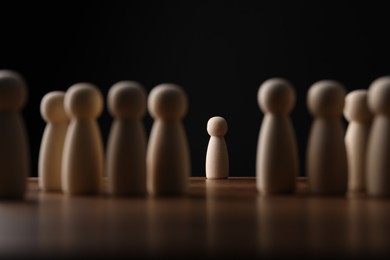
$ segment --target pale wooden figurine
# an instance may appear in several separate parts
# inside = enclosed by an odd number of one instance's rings
[[[41,115],[47,124],[46,125],[41,142],[39,154],[38,171],[38,183],[40,191],[49,192],[60,192],[62,188],[61,181],[61,175],[62,159],[64,143],[65,138],[69,122],[69,118],[65,112],[64,107],[64,100],[65,92],[61,91],[51,91],[42,98],[40,107]]]
[[[218,116],[213,116],[215,117],[210,118],[207,124],[207,130],[210,136],[206,154],[206,179],[224,179],[228,178],[229,172],[229,162],[227,145],[224,137],[227,133],[228,127],[226,120],[222,117]]]
[[[348,191],[352,193],[363,192],[366,190],[366,159],[367,143],[372,119],[372,115],[368,108],[367,101],[367,90],[361,89],[352,91],[345,96],[344,116],[349,123],[345,137],[345,141],[348,163]]]
[[[65,111],[70,118],[70,122],[65,139],[62,164],[62,189],[64,193],[72,195],[98,194],[101,190],[104,162],[104,155],[102,139],[97,120],[103,109],[103,99],[100,90],[94,85],[90,83],[78,83],[71,86],[66,92],[64,102]]]

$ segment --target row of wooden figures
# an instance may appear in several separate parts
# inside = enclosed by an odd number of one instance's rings
[[[44,192],[61,192],[74,195],[83,194],[96,194],[102,191],[102,182],[105,172],[108,178],[108,193],[115,195],[181,195],[187,192],[190,173],[190,154],[185,130],[181,121],[187,111],[187,96],[182,88],[174,84],[162,84],[154,88],[147,97],[146,91],[139,83],[132,81],[121,81],[111,87],[108,94],[108,110],[114,119],[111,127],[105,159],[100,130],[96,120],[103,110],[103,98],[99,89],[91,83],[76,83],[66,91],[51,91],[43,96],[40,107],[41,115],[47,123],[42,138],[39,156],[38,182],[40,190]],[[27,99],[27,85],[22,75],[17,72],[9,70],[0,70],[0,198],[23,198],[26,190],[26,181],[30,171],[30,161],[26,131],[20,111],[24,106]],[[145,130],[141,120],[146,111],[146,105],[155,121],[148,142]],[[215,140],[215,153],[211,145],[207,156],[212,160],[218,160],[220,152],[218,147],[225,144],[223,137],[213,135],[210,139]],[[224,118],[215,117],[217,128],[211,129],[209,133],[218,135],[219,120]]]
[[[349,193],[364,193],[374,196],[385,196],[390,195],[390,166],[387,159],[390,153],[390,77],[381,77],[372,82],[368,89],[359,89],[347,93],[346,88],[339,82],[332,80],[322,80],[315,83],[309,88],[307,95],[307,107],[313,118],[309,136],[305,163],[308,187],[311,194],[324,195],[345,195]],[[293,87],[286,79],[274,78],[266,81],[260,86],[258,94],[258,104],[265,115],[261,127],[258,141],[256,171],[258,191],[265,194],[282,193],[294,193],[296,186],[296,177],[299,171],[297,147],[294,130],[288,115],[295,103],[295,92]],[[347,131],[345,131],[342,119],[343,114],[349,123]]]
[[[103,175],[107,174],[107,193],[114,195],[181,195],[187,192],[190,173],[190,154],[185,131],[181,121],[186,113],[188,104],[186,95],[182,88],[174,84],[161,84],[152,89],[148,96],[140,84],[133,81],[120,81],[110,88],[107,99],[108,110],[114,119],[111,128],[105,157],[99,128],[96,120],[103,110],[103,98],[98,88],[91,83],[76,83],[65,92],[55,91],[47,93],[41,100],[41,115],[47,123],[42,139],[39,158],[39,187],[43,192],[61,191],[67,194],[95,194],[101,191]],[[368,195],[381,196],[390,195],[390,164],[387,159],[390,154],[390,77],[382,77],[375,80],[367,90],[355,90],[347,94],[345,88],[341,83],[331,80],[321,80],[311,86],[307,95],[308,109],[314,118],[308,142],[306,165],[309,189],[314,194],[332,195],[366,191]],[[257,188],[260,194],[294,193],[299,166],[296,139],[289,115],[295,103],[295,91],[290,82],[281,78],[274,78],[264,81],[258,90],[258,103],[264,115],[259,134],[256,166]],[[0,197],[23,197],[26,189],[26,179],[29,174],[29,159],[26,134],[20,112],[27,99],[26,83],[21,75],[15,71],[1,70],[0,76],[0,163],[2,170],[0,174]],[[227,149],[224,137],[227,131],[227,121],[221,117],[213,117],[208,121],[207,130],[211,135],[206,156],[206,177],[210,179],[227,178],[229,166]],[[147,108],[154,121],[148,142],[141,120]],[[349,123],[346,135],[342,120],[343,111]]]

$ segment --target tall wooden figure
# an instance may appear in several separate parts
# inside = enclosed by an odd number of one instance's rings
[[[110,113],[114,118],[109,135],[106,156],[106,166],[108,181],[108,193],[114,195],[146,195],[146,132],[141,120],[146,112],[146,93],[143,87],[139,83],[132,81],[119,81],[110,88],[108,95],[108,108]]]
[[[384,76],[373,81],[368,90],[368,104],[370,111],[374,114],[374,118],[372,124],[369,136],[367,155],[367,194],[370,196],[390,196],[390,159],[389,161],[390,153],[390,76]]]
[[[206,158],[206,179],[224,179],[228,178],[229,168],[228,151],[225,140],[224,136],[226,135],[228,128],[227,122],[224,118],[219,116],[214,117],[210,118],[207,124],[207,130],[210,136],[210,138],[207,149]]]
[[[331,80],[322,80],[313,84],[310,88],[307,95],[307,103],[309,111],[314,117],[311,127],[308,142],[306,162],[306,174],[308,179],[309,189],[312,194],[323,195],[345,195],[347,190],[348,175],[348,171],[346,149],[344,141],[345,129],[342,121],[342,117],[345,100],[346,91],[344,86],[339,82]]]
[[[256,167],[257,189],[260,194],[291,193],[295,192],[295,185],[299,166],[296,139],[292,124],[288,115],[295,103],[295,93],[294,89],[290,83],[284,79],[280,78],[272,78],[264,82],[260,87],[258,93],[258,102],[261,110],[265,113],[259,134],[257,150]]]
[[[30,175],[30,163],[28,139],[23,119],[20,110],[24,107],[28,97],[27,85],[23,77],[17,72],[9,70],[0,70],[0,199],[22,199],[25,193],[27,177]]]
[[[64,100],[65,92],[61,91],[51,91],[42,98],[40,108],[42,117],[47,122],[41,142],[40,152],[39,153],[38,178],[39,190],[47,192],[60,192],[62,188],[61,181],[61,172],[63,149],[66,134],[69,122],[69,118],[65,112],[64,107]]]
[[[362,192],[366,190],[366,155],[368,138],[372,119],[372,115],[368,108],[367,101],[367,90],[361,89],[352,91],[345,97],[344,116],[349,122],[345,138],[345,143],[347,151],[348,165],[348,192],[354,193],[357,192]]]
[[[181,121],[187,111],[188,103],[186,94],[180,86],[174,84],[166,83],[154,87],[149,94],[148,101],[148,111],[155,120],[152,127],[147,148],[147,189],[149,194],[153,196],[174,195],[186,195],[188,188],[188,179],[190,176],[190,154],[184,127]]]
[[[101,92],[95,85],[88,83],[77,83],[70,87],[66,92],[64,102],[64,107],[66,112],[71,119],[65,139],[62,164],[62,189],[64,193],[72,195],[95,194],[100,192],[103,174],[103,165],[104,155],[102,139],[99,127],[96,120],[101,113],[103,108],[103,100]]]

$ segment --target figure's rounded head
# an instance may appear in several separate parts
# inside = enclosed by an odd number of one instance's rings
[[[226,120],[222,117],[218,116],[214,116],[208,120],[207,127],[207,131],[209,135],[214,136],[225,136],[227,132],[228,128],[228,126]]]
[[[93,119],[97,117],[101,114],[103,107],[103,100],[102,95],[99,89],[94,85],[90,83],[86,83],[77,83],[71,86],[65,93],[64,106],[66,112],[70,117],[83,118],[88,118]]]
[[[360,90],[356,90],[352,91],[346,95],[345,100],[344,111],[343,109],[344,116],[348,121],[369,122],[372,118],[372,114],[368,108],[367,99],[367,90],[363,89],[358,89]]]
[[[66,113],[65,114],[64,103],[65,92],[61,91],[51,91],[44,95],[44,96],[41,101],[40,108],[41,114],[43,118],[46,122],[51,122],[56,123],[67,122],[69,119]]]
[[[295,104],[296,97],[294,88],[287,80],[280,78],[273,78],[267,80],[260,85],[258,92],[258,103],[262,111],[274,114],[288,114],[292,109]]]
[[[148,108],[149,112],[153,118],[159,118],[163,120],[171,120],[175,121],[179,120],[184,117],[187,111],[188,103],[186,94],[180,86],[173,84],[169,83],[166,83],[155,86],[150,92],[148,100]]]
[[[309,112],[314,116],[327,118],[332,117],[337,117],[342,115],[344,106],[346,91],[345,87],[340,83],[336,81],[332,80],[322,80],[313,84],[309,89],[307,96],[307,104]]]
[[[378,78],[371,83],[368,90],[368,104],[370,111],[374,114],[382,114],[389,115],[390,117],[390,76],[384,76],[379,78]]]
[[[146,110],[146,92],[141,84],[137,82],[133,81],[121,81],[114,84],[110,89],[108,93],[107,104],[108,102],[108,109],[112,116],[119,118],[133,119],[134,118],[141,118],[145,114]]]
[[[26,83],[23,77],[18,72],[10,70],[0,70],[0,111],[9,110],[20,110],[25,104],[27,100],[28,92]]]

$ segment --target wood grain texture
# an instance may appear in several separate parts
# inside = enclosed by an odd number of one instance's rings
[[[37,178],[30,178],[28,182],[28,191],[24,201],[0,201],[0,257],[31,258],[91,256],[110,257],[120,256],[148,258],[208,258],[228,256],[252,257],[257,259],[262,256],[283,257],[301,256],[316,257],[328,257],[341,256],[348,257],[389,256],[390,200],[373,198],[360,194],[344,196],[316,196],[308,194],[305,178],[298,178],[296,194],[290,195],[274,195],[262,196],[257,193],[255,177],[231,177],[221,180],[211,180],[201,177],[191,177],[188,196],[174,197],[119,197],[109,196],[103,193],[97,196],[71,196],[58,193],[49,193],[39,192]]]

